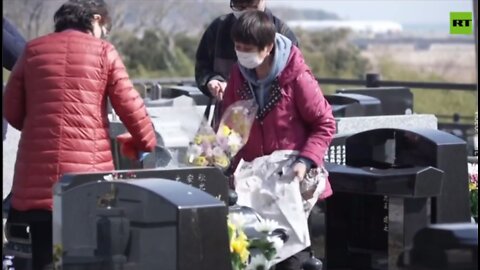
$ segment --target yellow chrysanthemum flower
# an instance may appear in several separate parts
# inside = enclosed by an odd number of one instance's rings
[[[194,159],[193,164],[197,166],[207,166],[208,164],[208,160],[203,156],[199,156]]]
[[[220,157],[215,157],[214,161],[216,165],[220,166],[221,168],[225,168],[229,165],[229,161],[227,157],[226,156],[222,156]]]
[[[222,135],[226,137],[229,135],[230,135],[231,131],[231,130],[228,126],[224,125],[222,125],[220,129]]]
[[[240,255],[241,260],[242,262],[246,262],[248,259],[249,253],[248,248],[249,244],[246,237],[243,232],[240,232],[237,238],[233,241],[231,245],[234,252]]]
[[[477,189],[477,185],[474,183],[470,182],[469,185],[469,191],[476,190]]]
[[[232,245],[234,241],[237,236],[236,232],[236,228],[234,224],[229,221],[228,222],[228,230],[230,237],[229,241],[230,245],[230,252],[233,253],[234,249],[233,250],[233,245]]]
[[[199,135],[198,135],[194,137],[194,143],[198,145],[200,145],[202,143],[203,139],[203,137]]]
[[[209,135],[205,137],[205,140],[211,143],[216,141],[216,136],[214,135]]]
[[[246,263],[248,260],[250,253],[248,249],[244,249],[240,254],[240,258],[243,263]]]
[[[232,243],[233,252],[240,254],[245,250],[247,246],[247,242],[239,240],[237,237]]]

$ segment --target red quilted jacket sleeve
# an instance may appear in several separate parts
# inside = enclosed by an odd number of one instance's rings
[[[107,87],[108,95],[111,101],[113,108],[133,138],[139,151],[149,152],[153,150],[156,144],[156,139],[153,125],[149,116],[147,113],[143,100],[139,94],[134,88],[132,83],[129,78],[125,67],[118,53],[113,46],[110,46],[108,50],[108,55],[109,67]]]
[[[24,55],[22,55],[14,67],[7,83],[4,94],[3,99],[3,115],[7,121],[10,125],[18,130],[22,130],[26,113],[25,87],[24,72],[25,63],[26,59]]]
[[[332,109],[330,105],[323,95],[318,83],[310,71],[305,71],[298,77],[295,91],[295,95],[297,107],[303,119],[310,127],[311,132],[303,149],[300,154],[300,156],[308,158],[318,165],[322,165],[324,156],[333,137],[336,131],[336,123],[332,113]]]

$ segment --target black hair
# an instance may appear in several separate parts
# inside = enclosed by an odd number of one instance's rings
[[[106,3],[102,0],[70,0],[65,3],[55,12],[54,16],[55,32],[60,32],[67,29],[76,29],[84,32],[93,31],[92,21],[95,14],[101,15],[102,19],[101,23],[108,28],[111,27],[111,20]]]
[[[256,46],[261,50],[265,48],[266,46],[274,43],[275,39],[276,29],[273,23],[270,19],[268,15],[264,12],[256,10],[246,11],[238,19],[234,24],[232,28],[231,35],[233,41]]]
[[[235,9],[239,7],[241,7],[242,10],[247,7],[251,6],[254,4],[258,4],[259,0],[231,0],[230,3],[230,8]]]

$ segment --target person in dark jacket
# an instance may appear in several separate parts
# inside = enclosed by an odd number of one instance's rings
[[[23,51],[25,47],[26,42],[22,35],[6,18],[3,18],[3,27],[2,46],[3,44],[2,53],[2,63],[4,68],[10,71],[12,70],[14,65],[19,57]]]
[[[215,19],[207,28],[202,37],[196,52],[195,74],[195,78],[198,88],[207,96],[218,101],[222,100],[231,68],[236,63],[237,59],[234,48],[234,44],[231,38],[231,30],[234,23],[241,14],[248,10],[257,10],[264,11],[275,25],[276,31],[290,39],[294,45],[298,45],[297,39],[295,35],[287,25],[273,14],[270,10],[266,8],[266,0],[230,0],[230,6],[233,12],[221,16]],[[215,115],[218,117],[219,105],[217,101],[216,111]]]
[[[17,60],[19,58],[25,47],[26,41],[18,30],[3,16],[2,46],[3,44],[2,53],[2,64],[5,69],[11,71]],[[3,141],[5,141],[8,124],[3,117],[2,129]]]

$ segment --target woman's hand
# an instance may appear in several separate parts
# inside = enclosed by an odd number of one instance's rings
[[[299,182],[305,181],[304,180],[307,170],[309,170],[308,165],[301,161],[298,161],[294,163],[293,169],[294,173]],[[312,198],[313,198],[316,189],[316,185],[315,185],[301,194],[304,200],[308,200]]]
[[[132,160],[137,160],[139,155],[139,151],[136,148],[132,137],[130,133],[129,132],[116,136],[117,141],[120,143],[120,150],[122,155]]]
[[[226,82],[222,82],[218,80],[212,80],[208,82],[207,87],[212,95],[214,97],[218,100],[220,101],[223,100],[223,96],[226,86]]]
[[[306,174],[307,170],[307,166],[305,163],[297,161],[294,165],[293,168],[294,173],[297,178],[298,178],[300,182],[303,181],[304,178]]]

